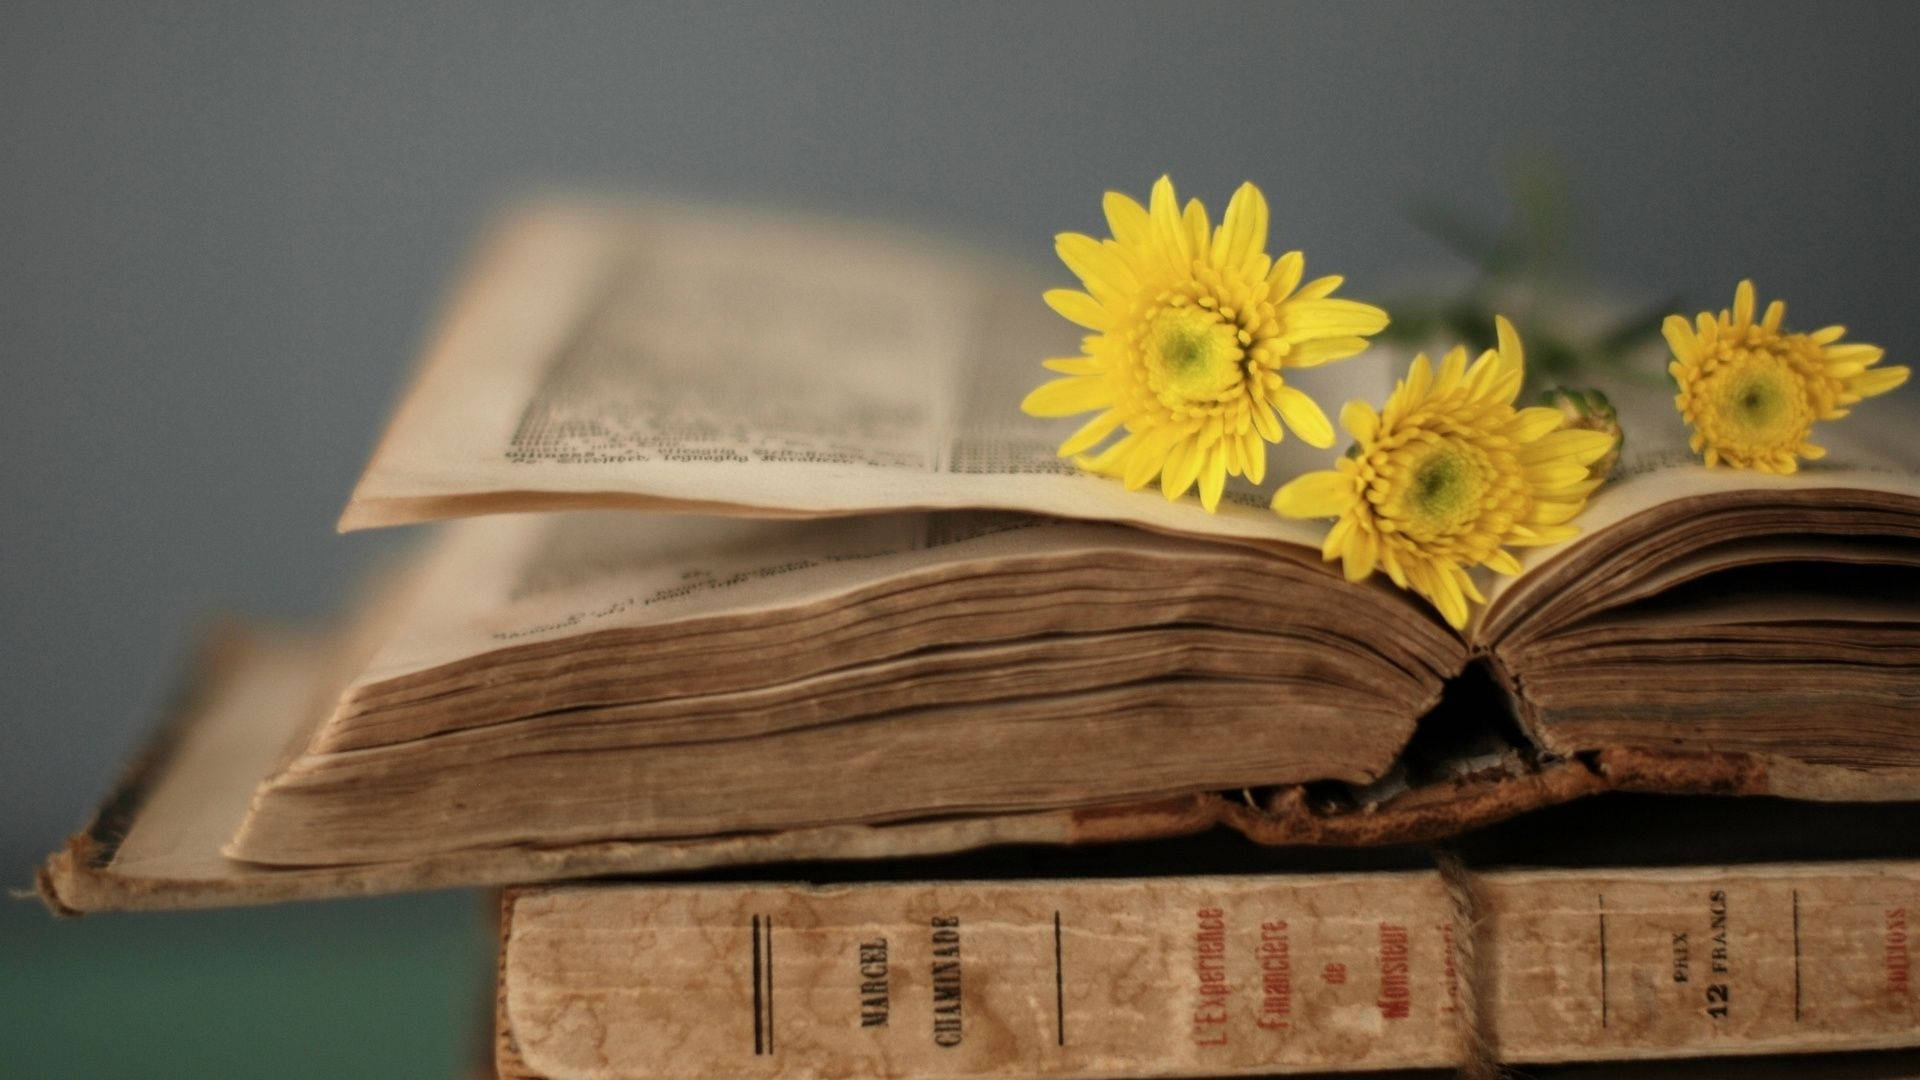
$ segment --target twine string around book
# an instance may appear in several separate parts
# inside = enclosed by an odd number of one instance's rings
[[[1447,847],[1435,847],[1432,854],[1448,899],[1453,932],[1452,943],[1458,968],[1460,989],[1455,1025],[1461,1046],[1461,1062],[1458,1073],[1461,1080],[1497,1080],[1506,1075],[1499,1062],[1491,1029],[1488,995],[1490,981],[1489,958],[1482,948],[1484,924],[1490,913],[1480,884],[1456,851]]]

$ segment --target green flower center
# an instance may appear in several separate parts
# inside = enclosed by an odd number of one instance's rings
[[[1238,386],[1243,379],[1242,362],[1245,355],[1237,339],[1237,328],[1223,321],[1218,314],[1196,306],[1165,307],[1153,316],[1143,342],[1151,383],[1157,392],[1187,401],[1215,399]]]
[[[1452,441],[1440,441],[1415,458],[1398,485],[1397,514],[1410,534],[1433,538],[1456,535],[1473,527],[1485,507],[1490,487],[1487,463],[1475,448]]]
[[[1772,423],[1786,406],[1784,389],[1775,378],[1755,375],[1741,380],[1734,388],[1733,395],[1735,415],[1748,427],[1763,428]]]
[[[1784,357],[1768,352],[1757,352],[1737,359],[1710,378],[1707,388],[1710,399],[1715,402],[1723,439],[1752,450],[1793,448],[1805,438],[1813,417],[1804,385]]]
[[[1415,473],[1413,499],[1423,510],[1434,513],[1451,513],[1465,497],[1467,469],[1458,457],[1450,454],[1437,454],[1424,461]]]

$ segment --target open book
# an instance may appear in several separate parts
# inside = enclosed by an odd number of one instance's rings
[[[979,257],[857,228],[666,209],[557,204],[524,213],[492,237],[346,510],[343,529],[457,518],[382,588],[326,663],[281,661],[286,674],[247,708],[215,702],[121,801],[123,814],[49,868],[54,891],[130,903],[109,879],[165,791],[194,822],[196,870],[140,847],[149,885],[180,902],[197,888],[323,892],[405,884],[526,880],[764,858],[864,856],[1015,840],[1060,842],[1196,830],[1224,820],[1263,841],[1368,843],[1438,835],[1529,807],[1615,787],[1867,800],[1920,799],[1920,459],[1897,423],[1822,430],[1831,455],[1791,478],[1706,469],[1685,452],[1683,426],[1661,387],[1616,386],[1629,455],[1562,546],[1531,550],[1519,577],[1487,583],[1489,601],[1463,634],[1381,579],[1350,585],[1318,556],[1319,526],[1278,518],[1251,487],[1231,488],[1217,515],[1080,472],[1053,453],[1063,431],[1017,410],[1042,357],[1071,351],[1071,332],[1039,304],[1037,284]],[[1384,397],[1400,360],[1361,357],[1303,379],[1322,401]],[[1326,466],[1335,452],[1277,446],[1270,477]],[[1460,701],[1474,670],[1499,689]],[[1422,717],[1447,715],[1445,738],[1423,735]]]

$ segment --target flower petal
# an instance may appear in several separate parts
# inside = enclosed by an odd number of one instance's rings
[[[1208,261],[1210,244],[1210,226],[1204,207],[1198,199],[1189,199],[1183,212],[1182,225],[1188,239],[1188,249],[1194,262]]]
[[[1259,432],[1250,426],[1240,437],[1242,452],[1246,466],[1245,474],[1249,481],[1256,485],[1263,483],[1266,469],[1266,451],[1265,444]]]
[[[1340,422],[1343,429],[1364,447],[1373,441],[1379,428],[1379,417],[1369,402],[1361,399],[1352,399],[1343,406],[1340,416]]]
[[[1227,268],[1244,269],[1253,256],[1263,253],[1268,229],[1269,209],[1263,194],[1250,181],[1241,184],[1231,198],[1224,214],[1221,228],[1225,242],[1223,250],[1216,250],[1213,254],[1215,265]]]
[[[1356,336],[1322,338],[1301,342],[1292,346],[1283,359],[1282,366],[1294,368],[1307,368],[1319,366],[1328,362],[1349,358],[1365,351],[1371,343],[1365,338]]]
[[[1553,431],[1520,448],[1518,454],[1522,463],[1529,466],[1547,464],[1574,464],[1586,467],[1605,455],[1615,446],[1615,436],[1610,433],[1569,428]]]
[[[1192,440],[1182,440],[1169,450],[1161,466],[1160,477],[1162,494],[1168,499],[1178,499],[1191,485],[1190,477],[1184,484],[1180,482],[1179,471],[1184,462],[1193,457],[1198,445]]]
[[[1351,300],[1335,298],[1317,299],[1296,299],[1285,306],[1283,322],[1286,336],[1302,339],[1312,337],[1371,335],[1383,330],[1389,321],[1385,311],[1375,306]]]
[[[1447,352],[1436,374],[1432,391],[1433,395],[1443,397],[1451,395],[1459,388],[1465,377],[1467,361],[1467,349],[1463,346],[1457,346]]]
[[[1566,417],[1559,409],[1546,406],[1537,406],[1518,410],[1504,426],[1504,434],[1521,445],[1531,443],[1562,427]]]
[[[1284,431],[1270,405],[1264,402],[1255,402],[1250,410],[1250,416],[1253,427],[1265,441],[1276,443],[1283,441]]]
[[[1426,354],[1417,354],[1410,366],[1402,387],[1404,394],[1396,392],[1395,397],[1402,398],[1408,406],[1418,404],[1426,398],[1432,385],[1432,368]]]
[[[1295,250],[1286,253],[1278,258],[1269,272],[1266,281],[1269,288],[1269,299],[1276,304],[1288,298],[1297,287],[1304,273],[1304,257],[1300,251]]]
[[[1144,486],[1162,471],[1170,452],[1176,444],[1187,440],[1188,433],[1186,429],[1169,425],[1163,425],[1144,432],[1124,477],[1127,486],[1132,489]]]
[[[1863,398],[1885,393],[1905,383],[1910,376],[1910,369],[1905,366],[1894,366],[1883,368],[1876,368],[1848,380],[1849,391]]]
[[[1534,524],[1527,526],[1516,525],[1504,542],[1508,546],[1544,546],[1554,544],[1579,535],[1579,530],[1573,526],[1563,525]]]
[[[1555,526],[1563,524],[1573,519],[1585,506],[1580,502],[1567,503],[1552,501],[1543,501],[1536,503],[1527,520],[1527,524]]]
[[[1314,447],[1323,449],[1332,446],[1334,434],[1331,424],[1321,408],[1307,395],[1294,387],[1283,385],[1273,391],[1273,401],[1287,426],[1304,441]]]
[[[1827,346],[1822,351],[1822,356],[1829,365],[1836,363],[1856,363],[1866,366],[1872,366],[1884,358],[1885,350],[1878,346],[1865,343],[1846,343]]]
[[[1340,553],[1344,548],[1348,539],[1356,530],[1354,519],[1344,516],[1334,522],[1323,541],[1321,552],[1323,562],[1332,562],[1340,557]]]
[[[1203,464],[1198,479],[1202,505],[1209,513],[1216,510],[1224,488],[1227,461],[1224,449],[1218,442],[1206,448],[1206,459]]]
[[[1103,374],[1107,369],[1107,363],[1091,356],[1065,357],[1049,358],[1042,361],[1042,366],[1049,370],[1068,375],[1090,375]]]
[[[1355,485],[1352,478],[1336,470],[1321,470],[1300,475],[1276,491],[1270,503],[1272,509],[1281,515],[1294,518],[1337,517],[1351,507],[1356,498]]]
[[[1677,315],[1668,315],[1663,322],[1662,331],[1674,356],[1683,363],[1691,363],[1696,361],[1698,356],[1698,343],[1691,325],[1684,317]]]
[[[1509,552],[1502,548],[1497,548],[1484,559],[1482,563],[1500,574],[1511,576],[1518,575],[1521,571],[1521,566],[1517,559]]]
[[[1733,323],[1740,328],[1751,324],[1756,303],[1755,287],[1751,280],[1743,280],[1737,285],[1732,317]]]
[[[1150,241],[1150,219],[1146,210],[1137,202],[1125,194],[1109,191],[1103,197],[1103,207],[1110,232],[1113,238],[1129,248],[1145,247]]]
[[[1163,256],[1184,263],[1192,257],[1186,233],[1182,227],[1178,206],[1172,182],[1168,176],[1163,175],[1152,187],[1149,202],[1149,213],[1153,236],[1159,245]]]
[[[1043,294],[1043,300],[1057,313],[1080,326],[1097,331],[1106,331],[1111,325],[1111,314],[1091,296],[1078,290],[1068,289],[1050,289]]]
[[[1121,413],[1116,409],[1109,409],[1083,425],[1059,447],[1058,457],[1072,457],[1089,449],[1110,435],[1121,424]]]
[[[1028,394],[1021,404],[1022,411],[1037,417],[1060,417],[1107,407],[1113,403],[1105,378],[1075,376],[1048,381]]]
[[[1166,468],[1171,472],[1173,485],[1177,495],[1183,494],[1194,485],[1205,462],[1206,456],[1203,446],[1196,440],[1188,439],[1182,445],[1186,450],[1177,458],[1170,458]]]
[[[1377,535],[1364,527],[1355,530],[1342,552],[1343,574],[1349,582],[1360,582],[1372,573],[1378,561],[1379,545]]]
[[[1505,316],[1496,314],[1495,323],[1498,342],[1497,354],[1499,358],[1498,365],[1502,376],[1509,376],[1524,373],[1524,351],[1521,339],[1515,327]]]
[[[1328,296],[1337,289],[1345,281],[1341,275],[1329,275],[1312,281],[1303,286],[1296,295],[1296,299],[1307,300],[1318,300]]]
[[[1131,269],[1111,251],[1103,248],[1100,242],[1083,234],[1067,232],[1056,236],[1055,250],[1059,258],[1085,284],[1088,292],[1103,303],[1124,303],[1138,288],[1138,283]]]
[[[1468,606],[1454,567],[1434,565],[1431,569],[1429,577],[1430,590],[1427,595],[1439,610],[1451,627],[1464,630],[1468,619]]]
[[[1589,473],[1584,465],[1552,463],[1526,466],[1523,471],[1527,483],[1537,491],[1553,491],[1584,481]]]
[[[1769,331],[1777,331],[1783,322],[1785,310],[1784,300],[1775,299],[1767,307],[1761,321],[1763,328]]]
[[[1133,448],[1140,438],[1136,433],[1130,432],[1121,438],[1110,444],[1092,457],[1083,456],[1075,459],[1077,464],[1088,471],[1104,475],[1112,475],[1115,468]]]

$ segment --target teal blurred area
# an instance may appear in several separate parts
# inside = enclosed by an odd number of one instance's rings
[[[105,915],[58,921],[37,903],[20,899],[0,906],[0,1076],[26,1078],[141,1078],[430,1078],[472,1075],[487,1052],[494,945],[493,894],[448,892],[368,900],[203,912]]]

